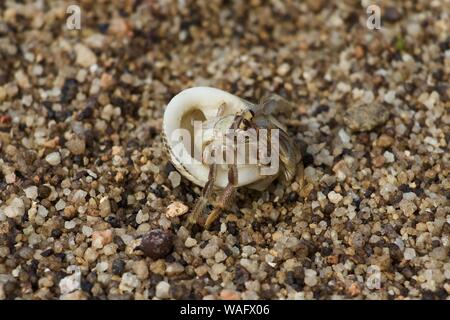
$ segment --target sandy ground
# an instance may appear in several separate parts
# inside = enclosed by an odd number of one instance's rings
[[[214,0],[188,1],[81,1],[81,30],[67,30],[67,1],[24,1],[20,4],[7,0],[0,5],[0,299],[403,299],[447,299],[450,291],[450,147],[450,4],[448,0],[381,1],[381,30],[366,28],[368,1],[222,1]],[[162,148],[161,130],[164,107],[180,90],[200,84],[217,87],[254,102],[266,94],[275,92],[296,104],[290,117],[279,116],[302,152],[306,180],[295,179],[287,188],[275,182],[264,192],[239,189],[235,208],[224,213],[208,232],[197,225],[186,229],[185,222],[201,190],[175,172]],[[188,206],[190,211],[179,217],[166,217],[167,207],[174,202]]]

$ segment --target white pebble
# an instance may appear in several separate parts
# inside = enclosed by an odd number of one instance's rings
[[[71,229],[75,228],[76,224],[77,224],[75,220],[69,220],[71,221],[66,221],[64,225],[65,228],[67,229]]]
[[[328,193],[328,198],[333,204],[337,204],[343,199],[342,195],[339,194],[334,191],[332,191]]]
[[[350,142],[350,137],[347,132],[343,129],[341,129],[338,133],[340,140],[341,138],[342,143],[344,143],[345,144]]]
[[[215,253],[219,250],[219,248],[216,244],[212,244],[210,243],[204,247],[201,251],[200,253],[202,257],[206,259],[214,257]]]
[[[197,243],[196,239],[189,237],[188,237],[185,242],[185,246],[188,248],[194,247]]]
[[[41,205],[39,205],[37,211],[38,215],[44,218],[47,217],[48,213],[48,212],[47,208]]]
[[[393,90],[389,91],[384,95],[384,100],[386,103],[393,104],[395,101],[396,95],[395,91],[391,91]]]
[[[170,297],[169,292],[170,288],[170,284],[169,283],[165,281],[160,281],[156,286],[156,293],[155,291],[156,297],[157,297],[161,299],[166,299]]]
[[[318,281],[317,278],[317,272],[314,270],[310,269],[306,269],[305,272],[305,278],[304,280],[305,284],[311,287],[316,285]]]
[[[55,205],[55,209],[59,211],[64,209],[66,206],[66,204],[64,200],[62,199],[60,199]]]
[[[59,152],[51,152],[53,153],[48,154],[45,159],[50,165],[55,166],[59,164],[60,164],[61,160],[61,156],[60,156]]]
[[[181,202],[177,201],[175,201],[168,206],[165,214],[167,218],[172,218],[183,215],[184,214],[189,210],[188,206],[187,206]]]
[[[130,292],[132,291],[140,285],[140,282],[136,275],[130,272],[127,272],[122,275],[121,281],[119,285],[119,290],[123,292]]]
[[[416,253],[414,249],[412,248],[406,248],[404,252],[404,259],[407,260],[411,260],[415,258],[416,257]]]
[[[81,230],[83,234],[87,237],[90,237],[92,235],[93,231],[94,230],[90,227],[84,225]]]
[[[76,63],[85,68],[89,67],[92,65],[96,64],[97,60],[95,53],[92,50],[80,43],[77,43],[74,48],[75,49],[76,57]]]
[[[169,179],[171,183],[173,188],[175,188],[179,186],[181,182],[181,176],[178,172],[174,171],[171,171],[168,176],[168,180]]]
[[[24,190],[26,197],[33,200],[37,198],[38,194],[38,190],[37,186],[31,186],[25,189]]]
[[[383,155],[387,163],[393,163],[395,161],[395,157],[394,154],[388,151],[385,151]]]
[[[69,276],[64,277],[59,283],[59,287],[62,295],[64,295],[74,291],[80,289],[81,283],[81,272],[78,271],[73,274]]]
[[[18,197],[16,197],[11,201],[9,205],[4,208],[4,213],[7,217],[12,218],[18,217],[21,216],[25,213],[25,207],[24,203],[22,199]]]

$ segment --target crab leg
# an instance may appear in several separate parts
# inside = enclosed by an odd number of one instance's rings
[[[228,171],[228,183],[223,192],[220,200],[218,204],[208,216],[205,224],[205,228],[208,229],[211,224],[216,220],[222,211],[227,209],[233,201],[236,191],[238,183],[238,172],[236,164],[228,165],[229,170]]]
[[[217,164],[213,163],[210,167],[208,178],[208,181],[207,181],[200,197],[197,201],[194,207],[191,215],[190,215],[188,220],[189,224],[193,224],[197,223],[199,215],[200,215],[210,199],[211,199],[213,189],[217,173]]]

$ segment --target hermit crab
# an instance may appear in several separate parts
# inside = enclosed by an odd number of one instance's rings
[[[192,224],[197,223],[200,215],[213,197],[215,191],[219,191],[219,199],[204,223],[207,229],[223,210],[229,209],[238,187],[245,187],[261,191],[265,189],[277,178],[284,183],[292,181],[300,169],[303,174],[303,167],[299,150],[287,133],[286,129],[273,115],[288,109],[290,104],[277,94],[264,97],[259,104],[254,104],[222,90],[209,87],[194,87],[185,90],[174,96],[165,109],[163,123],[163,137],[164,147],[176,169],[185,177],[197,185],[203,187],[202,193],[196,203],[187,221]]]

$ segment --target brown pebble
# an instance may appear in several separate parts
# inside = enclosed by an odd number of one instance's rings
[[[384,165],[385,161],[385,159],[383,155],[382,155],[375,157],[372,161],[373,165],[378,168],[378,167],[382,167]]]
[[[43,199],[47,198],[50,194],[51,192],[51,188],[47,186],[43,185],[42,185],[38,187],[38,194],[39,198]]]
[[[387,147],[391,146],[394,142],[394,138],[391,137],[391,136],[384,134],[383,134],[378,138],[377,142],[377,146],[384,148]]]
[[[354,55],[356,59],[360,59],[364,57],[365,53],[365,51],[363,47],[359,45],[355,47],[354,51]]]
[[[173,236],[170,232],[164,231],[160,229],[155,229],[146,234],[142,239],[139,249],[142,250],[145,255],[155,260],[163,258],[170,254],[173,248]]]
[[[240,296],[238,292],[237,292],[233,290],[225,289],[221,291],[220,296],[222,300],[240,300]]]

